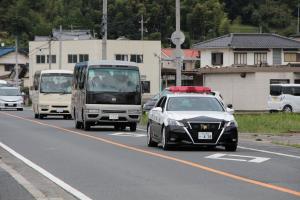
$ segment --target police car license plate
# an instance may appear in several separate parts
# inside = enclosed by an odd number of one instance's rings
[[[56,111],[59,113],[61,113],[65,110],[61,109],[58,109]]]
[[[206,139],[209,140],[207,139],[212,139],[212,132],[198,132],[198,139]]]
[[[109,117],[109,119],[114,120],[119,118],[118,114],[110,114]]]

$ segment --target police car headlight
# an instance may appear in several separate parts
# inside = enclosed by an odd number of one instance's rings
[[[238,127],[238,125],[236,121],[234,119],[233,121],[229,121],[226,126],[227,127]]]
[[[175,126],[179,126],[183,127],[185,125],[183,123],[173,119],[168,119],[168,125]]]

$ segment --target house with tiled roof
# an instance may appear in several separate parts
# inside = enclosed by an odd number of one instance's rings
[[[7,80],[14,80],[15,75],[16,55],[15,47],[1,47],[0,50],[0,79]],[[28,62],[29,62],[27,53],[23,50],[19,50],[18,53],[19,78],[24,80],[24,84],[25,86],[29,86],[28,79]]]
[[[275,34],[267,33],[232,33],[220,37],[194,44],[193,47],[196,50],[201,51],[201,66],[198,72],[203,76],[203,85],[209,86],[214,90],[221,92],[226,102],[232,104],[236,110],[267,110],[267,102],[270,90],[270,84],[277,83],[300,83],[300,42],[293,39]]]
[[[197,77],[195,77],[196,74],[194,73],[196,69],[200,67],[200,51],[192,49],[182,49],[183,53],[182,78],[184,86],[185,85],[193,85],[194,81]],[[176,84],[175,78],[176,74],[176,65],[174,61],[174,53],[173,55],[174,49],[170,48],[162,48],[161,53],[161,61],[162,73],[163,87],[167,87]]]

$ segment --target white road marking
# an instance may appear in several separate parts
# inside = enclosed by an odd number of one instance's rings
[[[282,156],[294,158],[300,159],[300,156],[298,156],[287,154],[275,152],[264,150],[257,149],[253,148],[244,147],[242,146],[238,146],[238,148],[248,150],[260,152],[271,154]]]
[[[300,156],[293,155],[289,154],[280,153],[271,151],[264,150],[252,148],[240,146],[238,146],[239,149],[243,149],[248,150],[260,152],[271,154],[282,156],[289,157],[293,158],[300,159]],[[137,128],[137,130],[138,130],[146,132],[146,130],[145,129],[141,129]]]
[[[71,194],[81,200],[93,200],[87,196],[71,186],[64,182],[47,171],[34,163],[15,151],[6,145],[0,142],[0,146],[4,149],[10,153],[14,156],[22,161],[30,167],[32,168],[44,176],[49,179],[56,184]]]
[[[118,133],[113,133],[108,135],[118,136],[133,137],[144,137],[147,135],[145,134],[141,134],[129,132],[116,132]]]
[[[216,159],[223,160],[237,161],[244,162],[261,163],[266,161],[270,159],[270,158],[261,157],[249,156],[233,154],[227,154],[218,153],[211,155],[204,158]]]

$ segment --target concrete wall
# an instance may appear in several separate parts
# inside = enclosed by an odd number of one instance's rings
[[[270,79],[289,79],[290,83],[294,83],[294,79],[300,76],[290,72],[284,72],[286,73],[278,72],[257,72],[255,73],[247,73],[245,78],[242,78],[240,73],[230,74],[204,74],[204,85],[210,87],[214,90],[219,91],[222,95],[224,99],[226,104],[232,104],[235,110],[267,110],[267,102],[269,94],[270,83]]]
[[[122,40],[108,40],[107,45],[107,60],[115,60],[115,54],[128,54],[130,57],[130,54],[143,54],[143,63],[139,63],[140,72],[142,77],[146,77],[144,79],[150,81],[151,87],[150,85],[151,91],[148,96],[158,93],[159,89],[159,75],[158,77],[159,65],[158,58],[155,57],[154,54],[160,55],[161,51],[161,41],[144,41]],[[73,70],[75,63],[68,63],[68,54],[89,54],[89,60],[100,60],[102,55],[102,40],[71,40],[69,41],[62,41],[62,69],[66,69]],[[48,42],[44,41],[33,41],[29,43],[29,47],[30,55],[29,59],[30,69],[30,83],[32,83],[32,79],[34,72],[38,70],[49,69],[49,63],[41,64],[36,64],[36,55],[45,55],[45,56],[49,54],[48,46]],[[53,41],[51,51],[52,51],[52,55],[56,55],[56,63],[52,63],[52,69],[59,69],[59,41]]]

